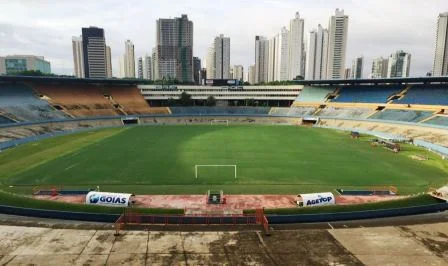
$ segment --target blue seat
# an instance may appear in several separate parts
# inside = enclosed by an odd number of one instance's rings
[[[7,118],[0,115],[0,124],[4,124],[13,123],[15,122]]]
[[[401,104],[413,104],[436,105],[448,105],[448,85],[428,85],[424,86],[420,85],[416,85],[411,87],[406,93],[404,97],[398,100],[395,100],[394,103]]]
[[[395,121],[412,122],[418,122],[428,118],[433,115],[433,112],[429,111],[407,110],[406,110],[385,109],[385,110],[378,112],[368,118],[372,119],[389,120]]]
[[[338,97],[332,100],[332,102],[343,102],[366,103],[386,103],[389,97],[400,92],[405,87],[401,86],[348,86],[346,87],[342,87]]]
[[[0,83],[0,109],[4,112],[9,114],[18,120],[25,121],[35,121],[66,118],[65,114],[52,108],[47,102],[36,97],[31,88],[24,84]]]
[[[431,124],[435,125],[446,126],[448,127],[448,116],[437,116],[433,118],[424,122],[424,123]]]

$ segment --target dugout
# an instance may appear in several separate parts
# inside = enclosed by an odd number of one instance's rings
[[[320,118],[318,117],[303,117],[302,120],[302,125],[309,126],[317,125],[320,122]]]
[[[138,117],[124,117],[122,118],[121,118],[123,126],[124,125],[131,125],[140,124],[140,122]]]

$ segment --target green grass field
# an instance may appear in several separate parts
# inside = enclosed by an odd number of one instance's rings
[[[403,152],[396,154],[380,147],[370,147],[368,135],[357,140],[351,139],[347,133],[327,129],[281,126],[244,125],[238,126],[182,126],[141,126],[122,128],[109,128],[53,138],[25,145],[0,153],[0,181],[3,190],[28,194],[34,186],[48,186],[55,185],[67,188],[92,188],[99,185],[102,190],[126,192],[141,194],[204,194],[207,189],[222,189],[228,194],[293,194],[301,192],[326,191],[338,188],[368,188],[373,186],[392,185],[398,187],[400,193],[406,194],[426,191],[429,186],[439,187],[448,181],[448,162],[425,150],[409,145],[402,145]],[[237,165],[237,179],[234,178],[233,167],[199,168],[199,178],[195,179],[195,168],[196,164]],[[409,156],[418,154],[428,157],[427,161],[412,160]]]

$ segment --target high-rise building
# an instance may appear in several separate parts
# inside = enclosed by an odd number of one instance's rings
[[[157,80],[156,69],[156,62],[157,64],[156,58],[157,52],[156,54],[156,49],[155,46],[152,50],[151,63],[152,61],[151,70],[151,79],[153,80]]]
[[[299,12],[296,12],[294,19],[290,20],[289,31],[289,70],[288,79],[290,80],[294,79],[298,76],[305,76],[304,70],[305,72],[304,59],[304,50],[305,52],[304,43],[304,19],[300,18]]]
[[[242,81],[244,80],[244,70],[242,65],[234,65],[233,67],[232,65],[232,70],[233,74],[232,78],[235,79]]]
[[[106,48],[106,44],[105,42],[104,29],[92,26],[88,28],[82,28],[83,61],[84,67],[84,76],[87,78],[107,78]]]
[[[255,65],[251,65],[250,67],[249,65],[248,76],[248,81],[251,85],[256,84],[255,78],[256,74],[256,70]]]
[[[74,64],[74,75],[79,78],[84,78],[84,72],[83,55],[83,51],[82,36],[78,37],[74,36],[72,39],[73,58]]]
[[[206,68],[202,68],[200,71],[200,85],[204,85],[205,84],[205,80],[207,76],[207,72]]]
[[[434,59],[433,63],[432,76],[448,76],[448,12],[446,12],[439,14],[437,25],[436,38],[435,52]]]
[[[146,55],[144,58],[143,76],[144,79],[152,80],[152,60],[151,56]]]
[[[174,78],[182,82],[193,82],[193,21],[188,20],[188,16],[183,14],[180,18],[168,19],[158,19],[156,23],[156,39],[155,72],[155,79]]]
[[[138,68],[137,75],[138,79],[143,79],[143,72],[144,74],[143,65],[143,59],[142,57],[138,57]]]
[[[226,79],[230,78],[230,37],[225,37],[222,33],[221,35],[215,38],[214,41],[215,69],[214,78],[217,79]]]
[[[344,75],[344,79],[350,79],[352,77],[351,74],[351,69],[349,68],[345,68]]]
[[[193,57],[193,75],[195,84],[199,85],[200,83],[200,77],[201,65],[201,61],[199,57]]]
[[[255,72],[254,83],[250,83],[252,84],[256,84],[263,83],[268,81],[268,77],[269,55],[269,40],[262,36],[256,36],[255,39]]]
[[[129,40],[128,39],[125,43],[124,65],[124,77],[131,78],[135,78],[135,63],[134,44]]]
[[[317,80],[326,79],[326,75],[328,54],[328,30],[323,28],[319,23],[317,30],[310,31],[309,46],[309,50],[307,56],[308,63],[307,64],[307,68],[306,79],[311,80]]]
[[[119,58],[119,74],[120,78],[125,78],[126,76],[126,71],[125,73],[126,69],[125,71],[126,68],[125,57],[126,56],[122,55]]]
[[[371,74],[371,78],[385,78],[387,77],[388,67],[388,59],[386,58],[381,57],[373,59],[372,66]]]
[[[20,72],[27,71],[39,71],[43,73],[47,73],[47,74],[51,73],[51,65],[49,61],[45,60],[43,56],[25,55],[9,55],[11,56],[0,57],[0,74],[16,74]]]
[[[107,46],[106,44],[106,70],[107,78],[112,78],[112,65],[111,50],[110,46]]]
[[[355,58],[352,62],[352,66],[351,71],[352,69],[351,76],[352,78],[357,79],[361,79],[363,76],[363,56]]]
[[[212,45],[208,50],[207,56],[206,59],[206,78],[209,79],[214,79],[215,77],[215,54],[214,45]]]
[[[330,18],[328,30],[329,35],[328,48],[327,71],[327,79],[340,79],[344,76],[345,62],[347,41],[348,29],[348,16],[344,14],[344,10],[335,9],[335,15]]]
[[[275,75],[274,80],[279,81],[284,81],[290,79],[289,72],[289,64],[290,60],[289,53],[289,31],[284,26],[280,32],[277,36],[276,47],[276,51],[277,55],[276,56]]]
[[[388,66],[387,77],[390,78],[400,78],[409,77],[410,68],[411,54],[405,52],[401,50],[390,55],[389,59],[388,60]]]
[[[277,43],[279,38],[279,34],[278,34],[269,40],[268,53],[268,70],[267,81],[270,82],[274,81],[276,77],[276,67],[278,59],[277,56],[276,48],[278,48]]]

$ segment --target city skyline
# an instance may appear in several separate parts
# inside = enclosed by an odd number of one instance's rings
[[[305,23],[304,35],[307,45],[310,31],[319,24],[326,25],[335,8],[343,9],[350,18],[347,53],[345,67],[350,67],[350,62],[360,54],[364,55],[366,68],[364,72],[364,78],[370,73],[370,67],[374,58],[387,55],[397,50],[403,50],[412,54],[411,76],[423,76],[432,69],[434,53],[437,16],[447,10],[442,1],[431,1],[425,4],[409,1],[404,1],[365,3],[361,6],[354,1],[332,1],[313,3],[297,1],[249,1],[238,3],[245,15],[231,20],[224,18],[229,16],[218,11],[228,2],[219,1],[203,3],[198,1],[180,2],[171,8],[163,4],[156,6],[150,4],[132,3],[123,4],[118,1],[108,5],[86,2],[82,5],[70,3],[60,3],[53,1],[34,2],[30,1],[19,1],[12,3],[3,3],[2,6],[10,11],[0,19],[0,36],[4,36],[0,42],[0,55],[21,54],[33,54],[45,56],[51,62],[54,72],[60,74],[74,74],[71,38],[79,34],[79,29],[91,25],[104,28],[106,41],[112,50],[113,76],[118,76],[118,58],[121,53],[123,40],[130,39],[135,43],[136,57],[151,53],[155,40],[155,22],[158,18],[179,16],[184,13],[195,23],[193,55],[205,60],[209,40],[221,32],[232,39],[231,56],[231,65],[242,65],[246,68],[254,63],[254,39],[256,35],[271,37],[280,31],[282,26],[288,25],[290,19],[294,17],[295,12],[299,12]],[[145,17],[145,23],[137,23],[139,18],[137,14],[144,13],[151,8],[150,17]],[[60,15],[56,11],[62,8],[74,10],[69,14]],[[111,18],[119,14],[124,20],[111,21]],[[94,12],[90,15],[79,12],[88,9]],[[19,23],[21,17],[28,19],[26,24]],[[412,31],[408,30],[409,25],[414,26]],[[45,8],[54,5],[54,10]],[[40,12],[33,12],[37,7]],[[142,25],[137,27],[129,25]]]

